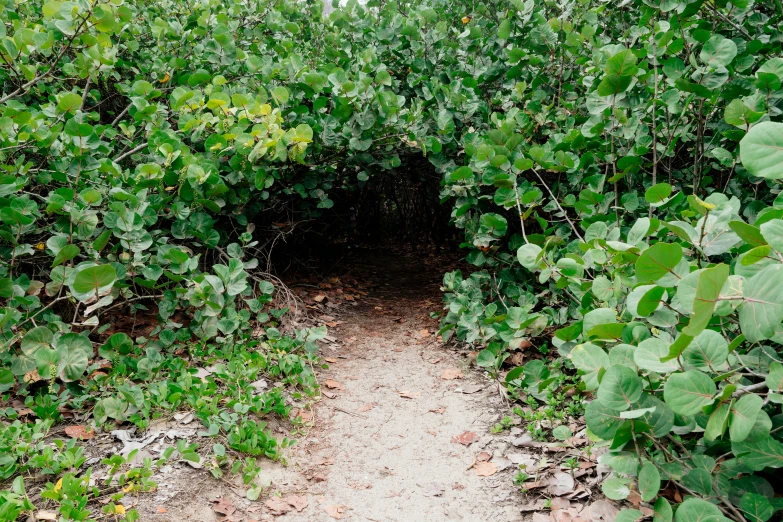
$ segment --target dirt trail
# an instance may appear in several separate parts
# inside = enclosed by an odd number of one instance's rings
[[[434,323],[428,313],[440,309],[439,272],[414,265],[395,265],[395,257],[375,256],[367,260],[374,284],[369,296],[338,317],[345,322],[333,334],[338,340],[324,349],[324,356],[336,361],[319,376],[327,397],[314,408],[315,429],[294,449],[289,468],[269,476],[282,495],[295,494],[307,497],[309,506],[300,512],[293,511],[274,519],[289,522],[333,521],[337,515],[344,520],[398,522],[461,521],[465,522],[518,521],[520,500],[513,489],[510,463],[502,457],[507,443],[488,432],[498,417],[500,399],[495,388],[458,357],[435,342]],[[453,439],[466,432],[473,432],[478,439],[467,446]],[[463,377],[444,380],[445,375],[457,373]],[[489,476],[478,476],[478,472],[492,473],[496,467],[499,471]],[[325,387],[327,378],[336,389]],[[425,337],[424,329],[434,333]],[[491,457],[490,464],[480,462]]]
[[[520,507],[524,501],[512,482],[516,467],[507,457],[523,457],[509,442],[509,434],[494,436],[488,430],[507,410],[493,383],[467,365],[466,358],[436,342],[437,321],[428,314],[441,309],[440,281],[448,261],[430,258],[427,266],[421,264],[421,256],[379,251],[355,254],[339,263],[342,280],[356,279],[368,294],[353,302],[338,297],[339,307],[324,306],[341,324],[330,329],[330,342],[323,344],[322,353],[331,367],[317,371],[324,398],[302,414],[311,419],[311,427],[304,433],[294,434],[298,444],[286,451],[286,465],[262,459],[259,480],[266,488],[260,500],[253,502],[244,497],[247,487],[234,480],[215,481],[209,474],[181,463],[166,466],[153,477],[160,487],[155,494],[138,498],[141,520],[160,522],[188,521],[251,522],[331,522],[335,520],[385,522],[512,522],[521,520]],[[196,440],[197,422],[184,427],[173,420],[164,422],[166,430],[173,426],[180,437]],[[276,426],[279,436],[288,435],[286,427]]]

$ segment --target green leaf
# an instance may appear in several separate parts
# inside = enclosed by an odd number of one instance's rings
[[[783,467],[783,444],[767,434],[767,435],[758,439],[748,437],[744,441],[738,442],[732,441],[731,447],[733,452],[738,458],[741,464],[754,471],[761,471],[767,468],[779,468]]]
[[[675,274],[674,269],[682,258],[683,253],[680,245],[660,242],[653,245],[642,253],[635,265],[637,279],[641,282],[654,282],[668,274]]]
[[[767,244],[767,240],[763,236],[761,230],[757,227],[745,223],[741,221],[731,221],[729,224],[730,228],[748,244],[755,247]]]
[[[783,220],[779,219],[772,219],[760,225],[760,234],[762,237],[763,243],[767,243],[775,250],[783,253]]]
[[[484,367],[490,367],[494,365],[496,360],[496,356],[495,353],[488,349],[483,349],[478,355],[476,361],[477,366]]]
[[[663,497],[659,497],[655,502],[654,507],[653,522],[672,522],[673,512],[670,504],[667,499]]]
[[[530,271],[535,271],[540,264],[538,257],[542,251],[541,247],[531,243],[520,246],[517,252],[517,258],[521,265]]]
[[[740,327],[748,342],[756,342],[772,338],[783,320],[783,265],[775,264],[764,268],[755,275],[745,282],[743,290],[744,300],[739,312]]]
[[[74,112],[79,109],[82,105],[82,97],[75,93],[69,92],[60,96],[57,106],[59,109],[65,112]]]
[[[676,511],[674,521],[677,522],[722,522],[725,518],[718,507],[704,500],[692,497],[688,497],[683,503],[679,505]]]
[[[631,85],[633,77],[631,76],[606,75],[597,87],[597,93],[601,96],[615,96],[626,91]]]
[[[683,484],[691,490],[705,496],[711,496],[713,489],[711,473],[702,468],[694,468],[685,475],[682,480]]]
[[[457,169],[451,173],[450,178],[451,182],[464,180],[472,178],[474,174],[471,168],[466,166],[462,166]]]
[[[724,113],[724,118],[727,123],[739,127],[746,128],[751,124],[756,122],[765,114],[762,112],[758,112],[754,111],[748,107],[739,99],[733,99],[727,106]]]
[[[83,350],[76,348],[60,347],[58,350],[59,363],[58,361],[58,372],[62,380],[66,382],[75,381],[81,378],[89,363],[88,355]]]
[[[683,333],[689,336],[696,337],[705,329],[713,315],[714,309],[721,290],[728,279],[729,273],[729,267],[724,264],[720,264],[715,267],[703,270],[699,276],[694,299],[693,310],[690,321],[687,327],[683,328]]]
[[[740,262],[741,266],[750,266],[759,262],[763,260],[768,257],[771,251],[770,245],[764,245],[752,249],[748,251],[741,257]]]
[[[747,493],[742,496],[740,503],[740,507],[749,520],[749,522],[765,522],[771,518],[775,511],[775,509],[772,505],[767,497],[754,493]]]
[[[104,293],[112,286],[116,279],[116,271],[112,265],[106,264],[89,267],[82,270],[77,273],[71,286],[72,291],[77,294],[87,295],[91,296],[95,293],[99,294]]]
[[[721,437],[724,433],[728,425],[728,420],[731,409],[731,405],[728,403],[721,403],[711,414],[708,420],[705,430],[705,439],[711,441]]]
[[[645,199],[651,206],[659,206],[667,202],[672,192],[672,187],[667,183],[659,183],[648,188],[645,192]]]
[[[14,284],[12,279],[8,278],[2,278],[0,281],[0,297],[5,298],[11,298],[14,294]]]
[[[737,55],[738,50],[736,44],[731,40],[719,35],[714,35],[705,43],[700,53],[700,59],[706,64],[712,67],[725,67],[729,65]]]
[[[625,366],[613,365],[607,369],[602,378],[597,393],[597,400],[607,407],[615,410],[622,411],[628,410],[641,396],[643,387],[641,380],[633,369]]]
[[[53,261],[51,266],[55,267],[76,257],[80,252],[80,250],[78,246],[71,244],[69,244],[60,249]]]
[[[110,230],[105,230],[94,240],[92,245],[95,250],[99,252],[103,250],[106,246],[112,234]]]
[[[607,75],[630,76],[635,75],[638,70],[636,63],[636,57],[631,49],[625,49],[608,59],[605,67],[605,71]]]
[[[591,343],[584,343],[574,347],[568,355],[575,367],[585,374],[581,377],[585,383],[586,391],[594,390],[599,387],[598,376],[598,372],[610,366],[609,357],[604,350]]]
[[[661,299],[666,290],[663,287],[655,286],[650,289],[642,296],[637,305],[637,312],[640,317],[647,317],[661,306]]]
[[[763,403],[763,399],[758,395],[751,393],[747,393],[741,397],[732,405],[729,420],[729,431],[732,442],[741,442],[745,440],[751,431],[755,424],[758,414],[761,410]]]
[[[685,372],[671,374],[664,386],[664,398],[666,403],[675,413],[685,416],[693,415],[700,412],[702,408],[712,403],[717,390],[715,383],[705,374],[696,370],[691,370]]]
[[[651,462],[646,462],[639,472],[637,481],[640,494],[643,501],[649,502],[658,495],[661,485],[661,479],[657,467]]]
[[[15,385],[15,377],[12,371],[6,368],[2,368],[0,371],[0,393],[4,393],[10,389]]]
[[[694,338],[682,354],[682,360],[686,367],[704,371],[709,371],[716,372],[718,368],[726,362],[729,354],[728,343],[722,335],[712,330],[705,330]]]
[[[636,406],[641,409],[646,410],[638,419],[640,421],[651,427],[653,434],[657,437],[662,437],[670,432],[674,424],[674,413],[663,401],[652,395],[644,393]]]
[[[498,37],[502,40],[507,40],[511,33],[511,21],[507,18],[501,21],[498,28]]]
[[[22,339],[21,344],[21,349],[24,354],[31,356],[38,350],[45,347],[50,347],[54,336],[52,332],[49,328],[42,326],[38,326],[28,331]]]
[[[631,491],[627,479],[622,479],[618,477],[613,477],[606,480],[602,483],[602,491],[607,498],[614,500],[624,500],[629,496]]]
[[[770,365],[768,374],[765,381],[769,389],[774,392],[783,393],[783,364],[776,362],[772,362]]]
[[[669,373],[678,369],[680,364],[675,360],[671,360],[661,361],[669,354],[670,350],[669,345],[661,339],[655,337],[651,337],[641,342],[634,353],[634,361],[639,368],[650,371],[661,373]]]
[[[756,124],[745,136],[740,142],[740,157],[744,166],[752,175],[773,180],[783,179],[783,123],[766,121]]]
[[[640,510],[627,508],[621,510],[617,515],[614,522],[635,522],[645,517]]]
[[[620,412],[607,407],[596,400],[592,400],[585,409],[585,419],[588,429],[594,434],[604,440],[611,440],[620,426],[627,421],[620,417]]]

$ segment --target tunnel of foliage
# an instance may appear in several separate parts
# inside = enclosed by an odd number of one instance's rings
[[[252,0],[0,0],[0,336],[0,392],[4,393],[0,439],[0,520],[14,520],[38,503],[55,503],[63,520],[88,520],[96,497],[78,440],[48,444],[47,433],[68,412],[78,412],[98,429],[119,421],[144,427],[160,412],[189,408],[221,443],[213,446],[212,473],[239,472],[250,484],[257,470],[253,456],[279,457],[279,443],[264,430],[263,415],[288,413],[278,387],[258,396],[246,388],[260,373],[277,375],[302,393],[315,393],[311,364],[324,328],[281,333],[279,300],[265,256],[279,234],[297,235],[300,223],[341,220],[407,227],[410,237],[454,226],[474,273],[446,273],[442,334],[481,348],[477,363],[497,376],[510,352],[528,343],[563,359],[566,371],[579,372],[575,392],[591,401],[584,412],[591,443],[604,448],[612,473],[603,484],[604,494],[619,501],[634,494],[654,506],[656,521],[743,520],[766,522],[783,506],[772,485],[783,462],[783,367],[780,350],[783,339],[783,41],[781,0],[623,0],[490,0],[352,1],[324,16],[320,1]],[[513,394],[550,395],[562,370],[535,361],[507,372],[503,381]],[[143,490],[149,486],[150,462],[129,471],[120,458],[108,483]],[[154,325],[138,336],[112,322],[119,312],[153,315]],[[207,379],[187,367],[195,355],[226,361]],[[237,387],[226,403],[205,399],[228,380]],[[685,501],[673,506],[661,492],[664,484],[679,488]],[[180,445],[170,452],[199,461],[197,448]],[[627,508],[618,517],[631,522],[644,514]],[[23,481],[36,473],[56,480]]]

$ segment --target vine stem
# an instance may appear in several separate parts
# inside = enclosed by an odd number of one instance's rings
[[[552,199],[555,203],[558,208],[564,215],[571,228],[579,239],[584,242],[584,239],[577,229],[576,227],[560,204],[550,188],[535,168],[532,169],[532,170],[542,184],[546,189]]]
[[[520,221],[523,238],[526,244],[528,243],[528,239],[527,239],[522,210],[521,205],[519,198],[518,191],[518,187],[516,177],[514,177],[513,182],[513,187],[517,209]]]
[[[655,18],[652,21],[652,52],[653,50],[652,62],[654,77],[654,90],[652,102],[652,113],[651,117],[652,125],[652,150],[653,154],[652,177],[652,184],[657,185],[657,165],[658,161],[657,156],[657,148],[656,119],[658,87],[657,62],[656,35],[655,29],[656,23]],[[652,217],[652,206],[650,206],[648,213],[648,217]]]

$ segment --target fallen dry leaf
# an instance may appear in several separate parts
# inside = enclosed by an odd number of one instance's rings
[[[85,426],[70,426],[65,428],[65,432],[69,437],[78,439],[83,440],[87,440],[92,439],[95,435],[94,431],[90,428]]]
[[[434,409],[430,409],[429,412],[439,414],[441,414],[445,413],[446,409],[445,407],[439,407],[441,408]]]
[[[214,512],[227,516],[229,516],[234,513],[236,509],[231,502],[232,501],[222,497],[215,500],[215,504],[212,508]]]
[[[272,515],[277,516],[283,515],[291,511],[292,508],[287,501],[278,497],[274,497],[267,500],[265,504],[269,511]]]
[[[419,393],[415,393],[408,391],[397,391],[398,395],[402,398],[413,399],[417,398],[419,395]]]
[[[601,521],[606,522],[610,522],[615,519],[619,511],[618,507],[607,501],[603,500],[599,500],[586,507],[582,512],[580,516],[589,522],[597,522]]]
[[[417,334],[419,338],[426,338],[430,336],[430,334],[429,330],[425,329],[421,329]]]
[[[335,358],[331,358],[328,357],[324,358],[325,361],[331,363],[336,363],[339,361]]]
[[[345,506],[339,505],[328,505],[323,508],[326,513],[331,517],[335,519],[341,519],[345,512]]]
[[[338,382],[331,379],[327,379],[325,382],[325,386],[328,388],[333,389],[337,389],[344,390],[344,388],[342,384]]]
[[[358,410],[360,412],[366,412],[372,410],[374,406],[373,405],[372,403],[365,403],[367,404],[363,404]]]
[[[575,484],[574,478],[568,473],[562,472],[556,472],[548,482],[549,485],[548,490],[551,495],[558,496],[565,495],[573,492]]]
[[[441,379],[446,380],[462,379],[464,376],[461,370],[457,368],[452,368],[450,369],[445,369],[441,375]]]
[[[326,298],[326,296],[322,294],[319,294],[313,298],[314,301],[319,303],[323,302]]]
[[[292,507],[299,512],[303,511],[308,505],[308,500],[305,496],[291,495],[288,496],[283,499]]]
[[[161,513],[162,514],[167,513],[167,509],[161,506],[158,506],[156,510],[157,513]]]
[[[36,514],[36,519],[39,520],[57,520],[58,516],[57,513],[55,513],[47,511],[38,511]]]
[[[463,445],[468,446],[473,443],[479,440],[479,437],[475,432],[466,431],[461,434],[453,437],[452,441]]]
[[[484,451],[482,451],[477,455],[476,460],[479,462],[487,462],[492,458],[492,454],[488,452]]]
[[[326,398],[333,399],[337,397],[337,395],[336,394],[327,390],[322,390],[321,392],[323,396],[328,397]]]
[[[494,464],[490,462],[477,462],[474,467],[477,476],[491,476],[498,472],[498,467]]]

